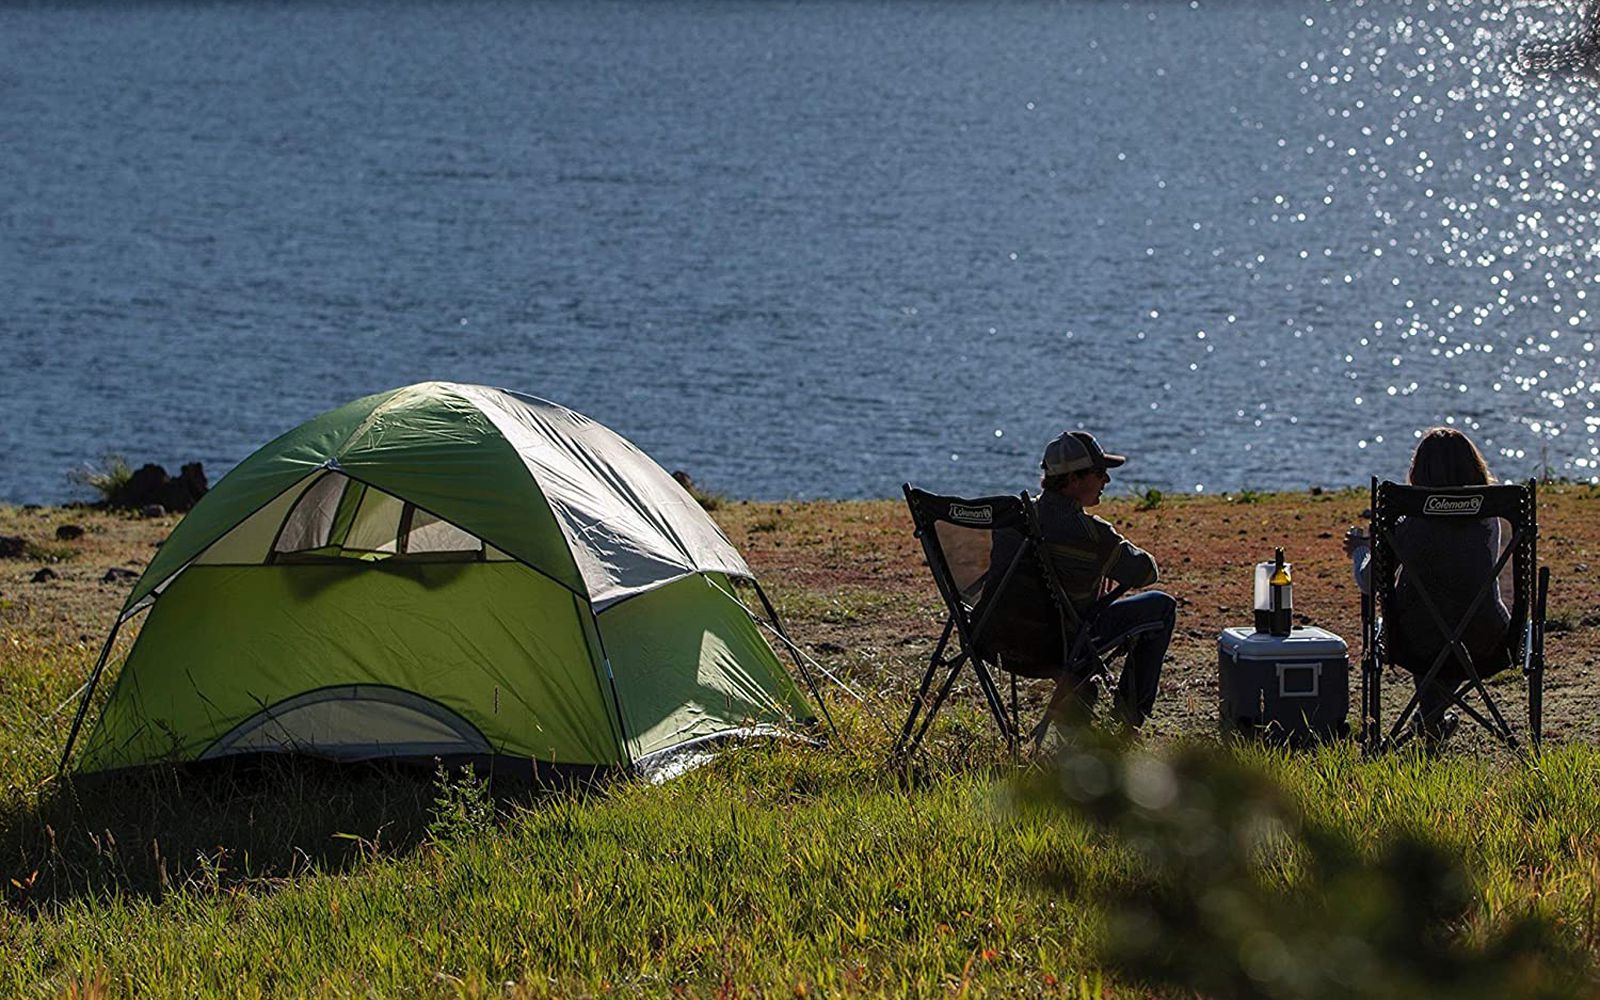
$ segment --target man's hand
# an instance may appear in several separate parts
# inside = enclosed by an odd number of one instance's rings
[[[1358,526],[1351,526],[1344,535],[1342,541],[1343,550],[1348,557],[1353,557],[1358,549],[1368,547],[1369,543],[1365,531]]]

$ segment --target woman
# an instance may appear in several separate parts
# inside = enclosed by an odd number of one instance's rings
[[[1448,734],[1457,720],[1447,709],[1452,695],[1467,681],[1467,673],[1455,655],[1447,656],[1430,685],[1421,683],[1449,638],[1425,603],[1416,584],[1423,583],[1441,617],[1452,630],[1468,612],[1500,555],[1499,519],[1401,518],[1394,529],[1394,544],[1401,566],[1384,638],[1391,661],[1414,673],[1423,734],[1434,741]],[[1435,427],[1425,431],[1413,455],[1408,480],[1412,486],[1438,488],[1491,485],[1494,480],[1481,453],[1467,436],[1452,428]],[[1510,665],[1509,616],[1496,578],[1490,594],[1481,601],[1461,637],[1478,676],[1484,679]],[[1344,550],[1352,557],[1356,580],[1363,593],[1370,593],[1370,545],[1361,529],[1353,528],[1345,535]]]

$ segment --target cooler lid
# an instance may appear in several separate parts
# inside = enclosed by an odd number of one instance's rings
[[[1295,626],[1289,636],[1278,636],[1257,632],[1252,627],[1235,627],[1224,629],[1219,636],[1219,647],[1231,655],[1244,659],[1309,659],[1347,656],[1348,648],[1344,638],[1316,626]]]

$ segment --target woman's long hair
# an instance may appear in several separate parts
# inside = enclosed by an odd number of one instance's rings
[[[1494,484],[1495,480],[1478,448],[1466,435],[1455,429],[1446,427],[1433,427],[1424,432],[1414,452],[1408,478],[1411,485],[1429,487],[1473,486]]]

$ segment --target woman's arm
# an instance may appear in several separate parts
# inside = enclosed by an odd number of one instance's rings
[[[1344,552],[1352,559],[1352,572],[1356,583],[1363,594],[1371,593],[1370,582],[1370,567],[1371,557],[1370,544],[1364,532],[1358,527],[1353,526],[1346,533],[1343,539]]]

